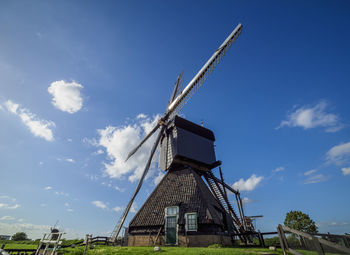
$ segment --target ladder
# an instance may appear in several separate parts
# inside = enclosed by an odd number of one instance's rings
[[[210,189],[218,201],[226,212],[232,217],[233,223],[233,227],[236,233],[239,234],[244,234],[246,233],[243,223],[242,225],[243,218],[241,222],[241,220],[237,215],[230,202],[229,202],[225,188],[225,186],[221,183],[218,180],[213,174],[213,173],[209,171],[204,174],[204,178],[205,178],[208,184]],[[241,235],[239,235],[239,237],[243,242],[247,241],[245,236]]]
[[[53,232],[55,233],[44,234],[43,238],[40,241],[37,249],[35,253],[35,255],[44,255],[49,254],[54,255],[57,250],[59,247],[60,244],[61,246],[62,241],[60,240],[63,234],[66,234],[62,232]],[[43,252],[41,253],[40,254],[40,250],[44,247],[45,247]],[[50,246],[54,246],[51,248],[50,247]],[[51,249],[51,253],[50,252]]]

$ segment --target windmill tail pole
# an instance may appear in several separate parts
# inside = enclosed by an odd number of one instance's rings
[[[188,84],[184,89],[168,107],[168,116],[180,105],[191,91],[202,79],[202,78],[206,78],[205,75],[210,73],[226,51],[240,34],[242,30],[242,24],[238,24],[234,30],[232,32],[221,45],[214,53],[211,57],[206,63],[194,77]]]
[[[145,177],[146,176],[151,164],[153,156],[156,150],[163,133],[166,126],[162,126],[162,128],[159,133],[153,146],[148,160],[143,173],[140,179],[136,189],[123,214],[112,233],[111,238],[110,237],[111,242],[115,242],[125,221],[126,218],[135,198],[139,191],[142,185],[143,181]]]

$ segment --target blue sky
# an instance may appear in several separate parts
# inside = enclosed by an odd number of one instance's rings
[[[123,159],[131,147],[151,128],[152,124],[165,109],[178,74],[184,69],[184,87],[238,23],[243,23],[243,32],[199,91],[182,110],[183,116],[196,123],[202,122],[216,134],[216,158],[223,161],[222,168],[226,182],[240,189],[245,201],[245,215],[265,215],[255,223],[260,231],[273,231],[289,210],[300,210],[309,214],[319,226],[321,232],[343,233],[350,231],[350,131],[349,122],[350,68],[349,1],[206,1],[200,2],[192,1],[0,1],[0,170],[0,234],[12,234],[23,229],[32,238],[37,238],[58,220],[68,237],[81,237],[87,233],[107,235],[111,232],[135,187],[151,144],[146,144],[139,153],[126,164]],[[156,158],[129,218],[143,203],[163,174],[157,167]]]

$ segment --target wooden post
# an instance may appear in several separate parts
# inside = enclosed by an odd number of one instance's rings
[[[283,252],[284,255],[286,255],[286,248],[284,244],[284,241],[282,237],[282,231],[283,231],[280,224],[279,226],[278,224],[277,230],[280,242],[281,248]]]
[[[85,241],[84,239],[85,245],[85,246],[83,254],[84,255],[86,254],[88,245],[89,245],[89,234],[86,234]]]
[[[324,255],[324,252],[319,242],[318,238],[317,238],[313,236],[312,235],[312,240],[314,244],[314,246],[319,255]]]

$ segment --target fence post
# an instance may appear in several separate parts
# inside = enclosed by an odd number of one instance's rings
[[[312,240],[314,244],[314,246],[319,255],[324,255],[324,252],[320,243],[319,242],[318,238],[317,238],[313,236],[312,235]]]
[[[281,248],[283,252],[284,255],[286,255],[286,251],[287,247],[285,247],[285,244],[284,239],[282,235],[284,234],[283,231],[282,226],[279,224],[277,228],[277,230],[280,242]]]

